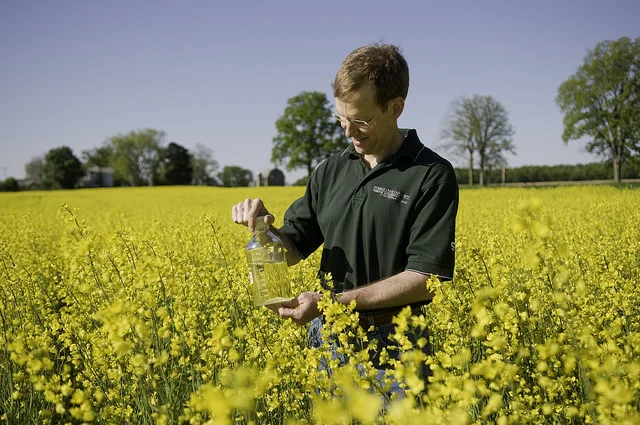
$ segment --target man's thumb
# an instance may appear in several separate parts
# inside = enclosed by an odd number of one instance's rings
[[[267,225],[265,226],[270,226],[274,223],[275,219],[273,215],[268,214],[264,216],[264,223]]]

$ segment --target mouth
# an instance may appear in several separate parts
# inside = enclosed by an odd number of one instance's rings
[[[366,141],[368,139],[365,137],[360,139],[352,138],[352,140],[355,145],[359,145]]]

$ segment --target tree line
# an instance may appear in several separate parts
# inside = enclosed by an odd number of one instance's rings
[[[555,102],[564,114],[562,139],[565,144],[572,140],[586,142],[586,150],[601,157],[604,163],[580,166],[522,167],[511,169],[505,175],[505,182],[592,180],[611,179],[619,183],[622,178],[636,178],[640,156],[640,38],[621,37],[617,40],[600,42],[594,49],[589,51],[575,73],[559,86]],[[36,158],[24,167],[28,177],[39,183],[38,188],[74,188],[87,167],[111,167],[114,171],[114,184],[127,186],[182,184],[246,186],[253,180],[252,172],[239,166],[229,166],[216,173],[219,167],[210,149],[199,144],[193,153],[174,141],[164,147],[165,132],[148,129],[113,136],[100,147],[82,152],[83,165],[68,147],[53,148],[42,158]],[[506,153],[516,154],[515,129],[510,122],[507,108],[492,96],[476,94],[453,101],[447,113],[441,133],[441,148],[448,151],[452,160],[467,163],[466,170],[456,170],[461,183],[485,185],[491,182],[502,182],[502,169],[507,169]],[[329,156],[345,148],[347,141],[339,123],[331,115],[331,104],[323,92],[303,92],[287,100],[284,112],[275,123],[277,134],[272,140],[272,163],[284,166],[287,170],[304,169],[308,175],[295,184],[303,184],[316,166]],[[0,187],[10,191],[17,183],[8,179]]]
[[[516,183],[574,182],[613,180],[613,170],[611,164],[605,161],[584,164],[543,166],[527,166],[499,169],[491,169],[485,175],[485,182],[489,184]],[[621,179],[640,179],[640,161],[628,161],[621,167]],[[469,170],[465,168],[454,168],[459,182],[467,185],[469,180]],[[474,170],[472,176],[474,184],[478,184],[480,179],[479,170]]]
[[[110,137],[101,146],[83,151],[81,155],[83,163],[67,145],[50,149],[44,156],[34,158],[24,166],[29,185],[28,189],[71,189],[77,187],[89,170],[96,170],[99,179],[104,178],[103,170],[108,168],[113,171],[112,186],[189,185],[248,186],[253,179],[253,172],[238,166],[225,166],[218,172],[219,166],[213,155],[213,150],[199,143],[193,152],[176,142],[165,143],[166,135],[163,131],[152,129],[144,129]],[[5,190],[18,190],[18,185],[16,179],[7,179],[3,184]],[[103,186],[104,181],[91,182],[97,186]]]

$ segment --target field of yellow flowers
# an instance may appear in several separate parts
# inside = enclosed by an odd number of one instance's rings
[[[580,186],[556,188],[490,188],[462,190],[457,229],[457,264],[454,282],[428,281],[437,296],[422,316],[399,315],[398,347],[406,351],[394,371],[407,387],[407,397],[384,404],[364,351],[354,352],[346,337],[364,338],[351,307],[334,304],[326,296],[325,314],[335,334],[342,335],[339,349],[352,360],[343,367],[317,368],[330,349],[307,350],[305,329],[252,304],[243,250],[250,233],[230,220],[231,205],[248,197],[262,197],[281,225],[283,212],[304,188],[256,188],[234,189],[185,187],[108,189],[0,194],[0,422],[11,424],[417,424],[639,424],[640,416],[640,189]],[[318,254],[290,269],[294,286],[300,291],[315,289]],[[426,358],[406,344],[406,333],[428,326],[435,356]],[[415,373],[420,362],[429,362],[434,375],[426,389]]]

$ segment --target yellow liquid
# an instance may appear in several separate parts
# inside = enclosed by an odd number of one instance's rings
[[[263,305],[267,306],[268,305],[276,304],[281,303],[285,301],[289,301],[293,299],[293,297],[286,298],[280,297],[276,297],[274,298],[268,299],[263,301],[259,304],[257,304],[258,306]]]
[[[289,278],[287,262],[254,262],[250,268],[251,284],[255,305],[258,306],[272,304],[291,299],[293,296]]]

